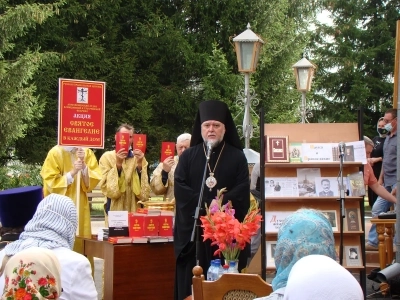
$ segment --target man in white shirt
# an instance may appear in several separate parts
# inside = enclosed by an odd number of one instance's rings
[[[61,267],[61,282],[63,291],[59,299],[64,300],[76,300],[80,299],[91,300],[97,300],[97,293],[91,273],[91,267],[87,258],[79,253],[72,251],[75,239],[75,235],[77,227],[77,220],[76,207],[69,197],[56,194],[50,194],[41,201],[33,217],[26,225],[18,240],[7,245],[0,253],[0,261],[3,261],[0,272],[0,291],[4,290],[4,278],[3,273],[5,265],[10,257],[23,250],[33,247],[38,247],[52,250],[59,260]]]

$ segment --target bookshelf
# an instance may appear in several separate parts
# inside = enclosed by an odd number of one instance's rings
[[[309,123],[305,124],[264,124],[264,136],[288,136],[288,143],[330,143],[337,144],[342,141],[346,143],[360,140],[359,127],[358,123]],[[346,217],[343,221],[343,266],[353,273],[359,273],[361,281],[361,285],[365,292],[365,235],[364,212],[364,202],[363,197],[353,197],[345,196],[344,206],[346,213]],[[301,208],[312,208],[324,211],[336,212],[336,226],[334,231],[335,243],[338,251],[340,240],[340,203],[337,196],[331,197],[304,197],[269,196],[267,195],[265,199],[265,221],[268,222],[268,213],[279,212],[290,212],[295,211]],[[337,177],[340,169],[340,161],[335,162],[327,162],[305,163],[273,162],[265,164],[265,177],[273,178],[286,177],[297,177],[297,168],[320,168],[321,177]],[[343,169],[343,176],[360,171],[362,167],[362,163],[358,162],[344,162]],[[277,240],[277,231],[273,232],[266,230],[265,239],[267,252],[269,247]],[[350,224],[347,215],[349,211],[357,212],[357,224]],[[355,261],[351,261],[347,252],[355,250],[353,248],[358,251],[358,259]],[[276,270],[272,263],[266,259],[266,270],[271,271]],[[256,255],[254,259],[261,265],[260,260],[260,255]],[[251,262],[249,269],[251,272],[255,271]],[[265,182],[262,178],[260,182]],[[267,258],[272,256],[267,254]]]

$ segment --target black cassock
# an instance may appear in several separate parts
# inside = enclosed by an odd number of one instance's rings
[[[174,190],[176,205],[176,212],[174,230],[174,249],[176,261],[175,294],[175,300],[181,300],[191,295],[192,269],[196,264],[196,245],[190,241],[192,233],[194,221],[193,217],[198,203],[204,169],[206,163],[205,148],[203,142],[186,150],[182,153],[175,171]],[[205,215],[204,203],[210,204],[217,194],[217,190],[227,187],[223,200],[224,204],[230,199],[235,210],[235,216],[241,223],[248,211],[250,203],[250,190],[248,164],[243,151],[222,141],[218,147],[214,148],[210,157],[209,165],[217,181],[216,186],[210,191],[208,187],[204,185],[204,193],[202,209],[199,215]],[[210,247],[211,241],[200,242],[199,252],[197,256],[200,265],[203,269],[203,275],[207,272],[211,259],[218,258],[212,256],[217,247]],[[239,271],[246,266],[247,259],[251,256],[249,244],[239,255]],[[200,240],[203,241],[203,231],[200,227]],[[210,171],[207,166],[206,179],[209,175]]]

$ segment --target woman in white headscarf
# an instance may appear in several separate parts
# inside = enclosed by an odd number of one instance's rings
[[[340,265],[334,260],[324,255],[310,255],[302,258],[295,263],[291,270],[287,283],[283,300],[315,300],[326,299],[349,300],[363,300],[364,296],[359,283],[350,272]]]
[[[61,300],[75,300],[79,299],[92,300],[97,300],[97,293],[92,276],[90,263],[86,257],[72,250],[74,243],[77,224],[77,218],[76,207],[70,198],[66,196],[55,194],[50,194],[41,201],[33,217],[27,224],[23,232],[18,240],[7,245],[0,253],[0,261],[3,261],[0,272],[0,291],[3,291],[4,281],[3,272],[7,262],[12,256],[28,248],[35,247],[50,249],[58,257],[61,267],[61,274],[63,291],[60,297]]]
[[[20,252],[11,257],[6,264],[4,272],[5,280],[5,286],[2,292],[1,300],[18,299],[35,299],[39,300],[50,299],[59,299],[62,290],[61,283],[61,268],[58,260],[53,251],[47,249],[35,247],[31,247]]]

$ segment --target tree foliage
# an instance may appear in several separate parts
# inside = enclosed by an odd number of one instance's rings
[[[35,27],[37,24],[41,24],[57,12],[62,3],[58,2],[51,4],[23,4],[12,6],[11,7],[9,1],[0,1],[0,49],[0,156],[4,156],[7,150],[8,146],[26,134],[27,129],[35,126],[36,122],[40,119],[44,104],[36,93],[36,87],[32,80],[42,66],[50,64],[57,59],[55,53],[48,53],[40,52],[40,47],[36,46],[26,47],[22,49],[15,44],[18,39],[28,33],[30,29]]]
[[[251,82],[257,93],[261,104],[267,107],[267,122],[286,122],[296,120],[296,110],[300,95],[293,89],[294,83],[291,67],[300,57],[308,40],[308,25],[314,16],[318,2],[281,0],[264,1],[224,0],[209,1],[205,0],[147,1],[98,0],[84,1],[71,0],[60,9],[60,13],[19,39],[19,49],[40,45],[43,51],[60,53],[60,63],[56,65],[43,65],[34,80],[37,87],[37,93],[43,101],[43,116],[25,138],[20,138],[16,144],[17,155],[25,161],[41,163],[49,149],[56,143],[57,117],[57,90],[58,78],[106,81],[106,150],[113,149],[115,129],[122,123],[132,123],[135,129],[148,135],[148,152],[146,156],[149,161],[158,160],[161,141],[174,140],[181,133],[191,131],[198,103],[207,99],[219,99],[228,103],[235,115],[241,111],[235,104],[237,95],[243,88],[242,75],[238,73],[236,58],[230,39],[246,29],[246,24],[250,21],[253,31],[260,34],[266,43],[262,52],[259,67]],[[99,150],[95,154],[100,156],[103,151]],[[33,147],[26,147],[28,143]]]
[[[312,40],[312,53],[316,58],[315,62],[318,66],[315,88],[317,92],[314,99],[319,111],[315,111],[316,120],[323,119],[333,122],[340,122],[357,121],[355,111],[361,106],[365,108],[366,133],[371,136],[376,136],[375,128],[377,120],[387,108],[392,106],[394,58],[395,50],[396,21],[400,16],[400,12],[398,8],[398,1],[364,0],[335,0],[326,2],[326,8],[331,15],[332,24],[318,24]]]

